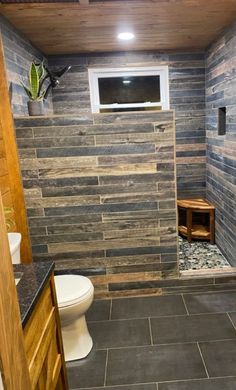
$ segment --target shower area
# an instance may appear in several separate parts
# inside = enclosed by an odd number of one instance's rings
[[[235,25],[205,52],[185,52],[161,53],[156,51],[51,55],[43,56],[8,23],[2,19],[2,33],[7,49],[5,53],[17,139],[33,256],[33,261],[55,260],[57,273],[76,273],[89,276],[96,287],[96,297],[101,298],[147,294],[164,294],[222,288],[231,280],[223,277],[234,272],[235,256],[235,218],[234,214],[235,194],[234,142],[235,116],[233,81],[235,76],[232,61],[223,62],[228,75],[227,81],[221,71],[221,64],[216,62],[217,58],[233,58],[235,50],[231,42],[234,38]],[[206,199],[215,207],[215,244],[202,240],[187,241],[186,237],[178,234],[179,226],[185,226],[186,218],[178,213],[177,200]],[[20,83],[20,75],[28,76],[26,71],[32,58],[38,63],[43,60],[49,72],[51,84],[56,85],[49,94],[46,104],[46,116],[29,117],[27,111],[27,98]],[[12,68],[11,53],[16,50],[24,61],[23,68]],[[219,115],[225,113],[226,135],[218,133]],[[209,225],[208,216],[204,222],[196,213],[193,225]],[[135,100],[129,91],[136,85]],[[126,102],[121,96],[126,89]],[[226,57],[222,51],[228,51]]]
[[[104,298],[153,294],[165,294],[226,288],[234,269],[226,259],[232,262],[234,250],[231,237],[223,227],[226,222],[224,215],[226,203],[217,201],[224,182],[222,177],[216,177],[215,163],[220,137],[216,144],[214,132],[218,122],[218,111],[211,108],[211,97],[206,96],[205,83],[205,53],[174,54],[132,53],[81,56],[53,56],[48,58],[50,68],[55,74],[72,65],[52,93],[53,112],[44,117],[15,116],[16,132],[34,261],[55,260],[57,273],[76,273],[90,277],[95,287],[96,298]],[[217,245],[207,240],[193,240],[190,244],[179,227],[186,225],[186,215],[178,211],[177,200],[206,199],[216,207],[214,221]],[[195,213],[193,223],[194,227],[200,225],[209,226],[209,215],[202,216]],[[136,83],[135,102],[131,93],[126,94],[126,102],[122,101],[122,88],[128,89]],[[151,99],[138,95],[137,90],[147,95],[151,90]],[[159,86],[159,90],[152,87],[154,75]],[[211,115],[206,116],[205,98]],[[138,72],[139,80],[135,81],[133,72]],[[212,61],[209,53],[208,67]],[[217,179],[218,187],[214,188]]]

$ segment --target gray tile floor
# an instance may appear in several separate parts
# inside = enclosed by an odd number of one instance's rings
[[[95,301],[87,316],[88,324],[94,343],[94,348],[87,358],[82,360],[68,363],[68,375],[70,389],[109,390],[236,390],[236,292],[221,292],[217,293],[199,293],[173,296],[128,298],[108,300]]]

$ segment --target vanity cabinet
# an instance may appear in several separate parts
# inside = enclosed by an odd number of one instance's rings
[[[53,273],[45,286],[32,313],[29,318],[23,330],[26,355],[28,363],[30,377],[32,385],[32,390],[36,389],[39,390],[63,390],[68,389],[65,364],[61,333],[60,322],[57,304]]]

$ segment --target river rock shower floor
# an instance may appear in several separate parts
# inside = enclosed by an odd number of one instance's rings
[[[88,326],[94,341],[94,348],[87,358],[80,361],[71,362],[67,364],[70,390],[80,389],[102,390],[236,390],[236,290],[227,292],[183,294],[184,295],[155,296],[95,301],[87,316]]]
[[[212,245],[208,242],[202,241],[193,241],[190,245],[187,240],[179,236],[179,264],[180,270],[193,270],[206,269],[219,268],[230,267],[230,265],[216,245]]]

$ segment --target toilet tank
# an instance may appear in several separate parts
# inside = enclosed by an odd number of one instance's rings
[[[15,232],[13,233],[8,233],[8,238],[10,250],[12,261],[13,264],[19,264],[20,262],[20,250],[21,238],[22,238],[20,233],[15,233]]]

